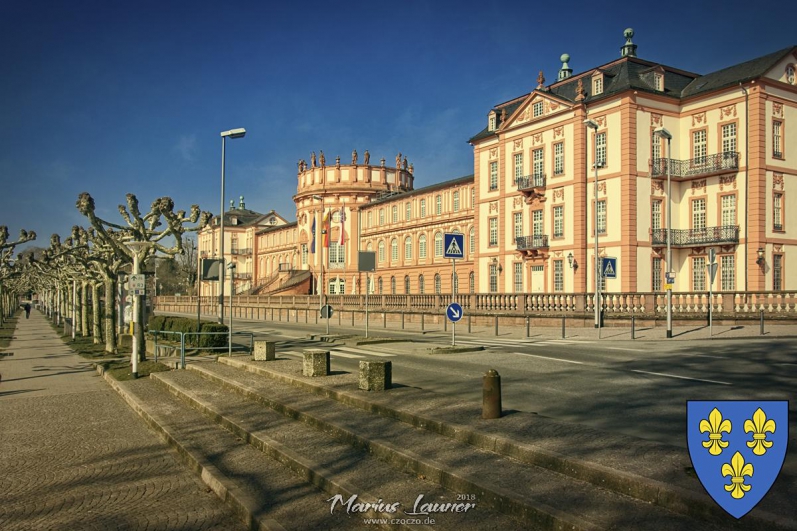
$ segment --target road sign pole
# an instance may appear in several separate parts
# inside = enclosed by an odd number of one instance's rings
[[[365,337],[368,338],[368,302],[369,280],[369,276],[366,271],[366,277],[365,300]]]
[[[456,276],[455,267],[456,260],[452,258],[452,302],[456,302],[456,284],[455,280]],[[452,321],[452,346],[455,346],[456,330],[456,321]]]

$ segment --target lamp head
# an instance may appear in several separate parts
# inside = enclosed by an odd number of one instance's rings
[[[599,127],[599,125],[594,121],[590,119],[586,119],[583,123],[589,128],[590,128],[597,131]]]
[[[655,129],[653,133],[654,135],[667,140],[671,140],[673,138],[671,133],[666,129],[663,127],[659,127]]]
[[[764,256],[765,254],[765,250],[761,247],[759,247],[757,251],[758,259],[757,257],[756,264],[760,266],[764,264],[765,260]]]
[[[241,138],[245,136],[246,132],[245,128],[236,128],[238,129],[233,129],[226,131],[221,132],[220,135],[222,137],[237,138]]]

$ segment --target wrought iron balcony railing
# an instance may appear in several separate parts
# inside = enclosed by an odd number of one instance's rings
[[[522,236],[516,238],[517,250],[530,250],[535,249],[548,248],[548,235],[533,235],[531,236]]]
[[[671,245],[675,247],[711,245],[718,244],[733,244],[739,242],[739,225],[726,225],[722,226],[706,227],[701,229],[671,230],[672,236],[672,240]],[[667,229],[657,229],[652,231],[652,241],[653,245],[667,245]]]
[[[252,253],[252,249],[250,248],[234,248],[230,251],[232,255],[251,255]]]
[[[724,152],[717,154],[683,160],[661,158],[653,160],[652,169],[652,177],[667,177],[667,163],[670,162],[670,176],[676,178],[694,177],[712,173],[734,170],[738,170],[739,166],[739,152]]]
[[[782,152],[778,150],[774,150],[776,151],[773,151],[773,157],[776,158],[783,158]]]
[[[251,273],[247,272],[240,272],[242,273],[235,272],[233,276],[234,280],[248,280],[252,278],[252,277]]]
[[[773,226],[773,230],[776,231],[783,231],[783,225],[780,223],[774,223]]]
[[[535,175],[531,175],[517,178],[516,180],[517,190],[520,191],[531,190],[535,188],[541,188],[546,186],[546,176],[543,174],[539,174]]]

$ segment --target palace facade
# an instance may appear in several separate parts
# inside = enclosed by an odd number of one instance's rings
[[[399,154],[390,165],[383,158],[376,165],[352,152],[351,163],[327,164],[323,157],[299,164],[295,223],[273,213],[241,217],[235,208],[225,213],[226,259],[239,262],[232,288],[236,294],[315,293],[322,266],[327,294],[356,294],[364,292],[365,274],[358,271],[358,251],[375,252],[377,269],[370,277],[371,294],[451,293],[454,282],[459,293],[586,293],[596,289],[595,231],[597,227],[598,257],[616,257],[617,277],[602,281],[606,293],[663,292],[666,272],[674,273],[674,292],[699,292],[709,290],[708,262],[713,254],[718,267],[712,290],[730,292],[784,290],[797,273],[797,143],[789,141],[787,126],[797,124],[797,46],[703,75],[640,59],[627,29],[619,58],[574,76],[566,53],[555,81],[548,84],[540,71],[535,90],[489,109],[484,129],[470,138],[474,153],[474,174],[415,189],[415,169]],[[443,258],[443,233],[459,232],[465,235],[464,259],[457,262],[455,278],[449,260]],[[200,256],[213,257],[219,241],[217,222],[199,234]],[[202,282],[201,295],[217,295],[217,282]],[[666,263],[668,235],[673,263]]]

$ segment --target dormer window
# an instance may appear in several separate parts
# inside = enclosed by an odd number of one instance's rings
[[[795,76],[795,69],[794,65],[789,65],[786,69],[786,80],[789,84],[794,85],[796,81]]]
[[[664,89],[664,75],[661,73],[656,72],[655,74],[654,72],[654,87],[656,91],[663,91]]]
[[[532,109],[532,114],[535,118],[543,115],[543,103],[542,101],[538,101],[533,104]]]
[[[488,131],[492,131],[496,130],[496,114],[493,112],[491,112],[488,119]]]
[[[603,93],[603,89],[604,81],[602,74],[597,74],[592,79],[592,83],[593,87],[592,88],[593,96],[599,95]]]

